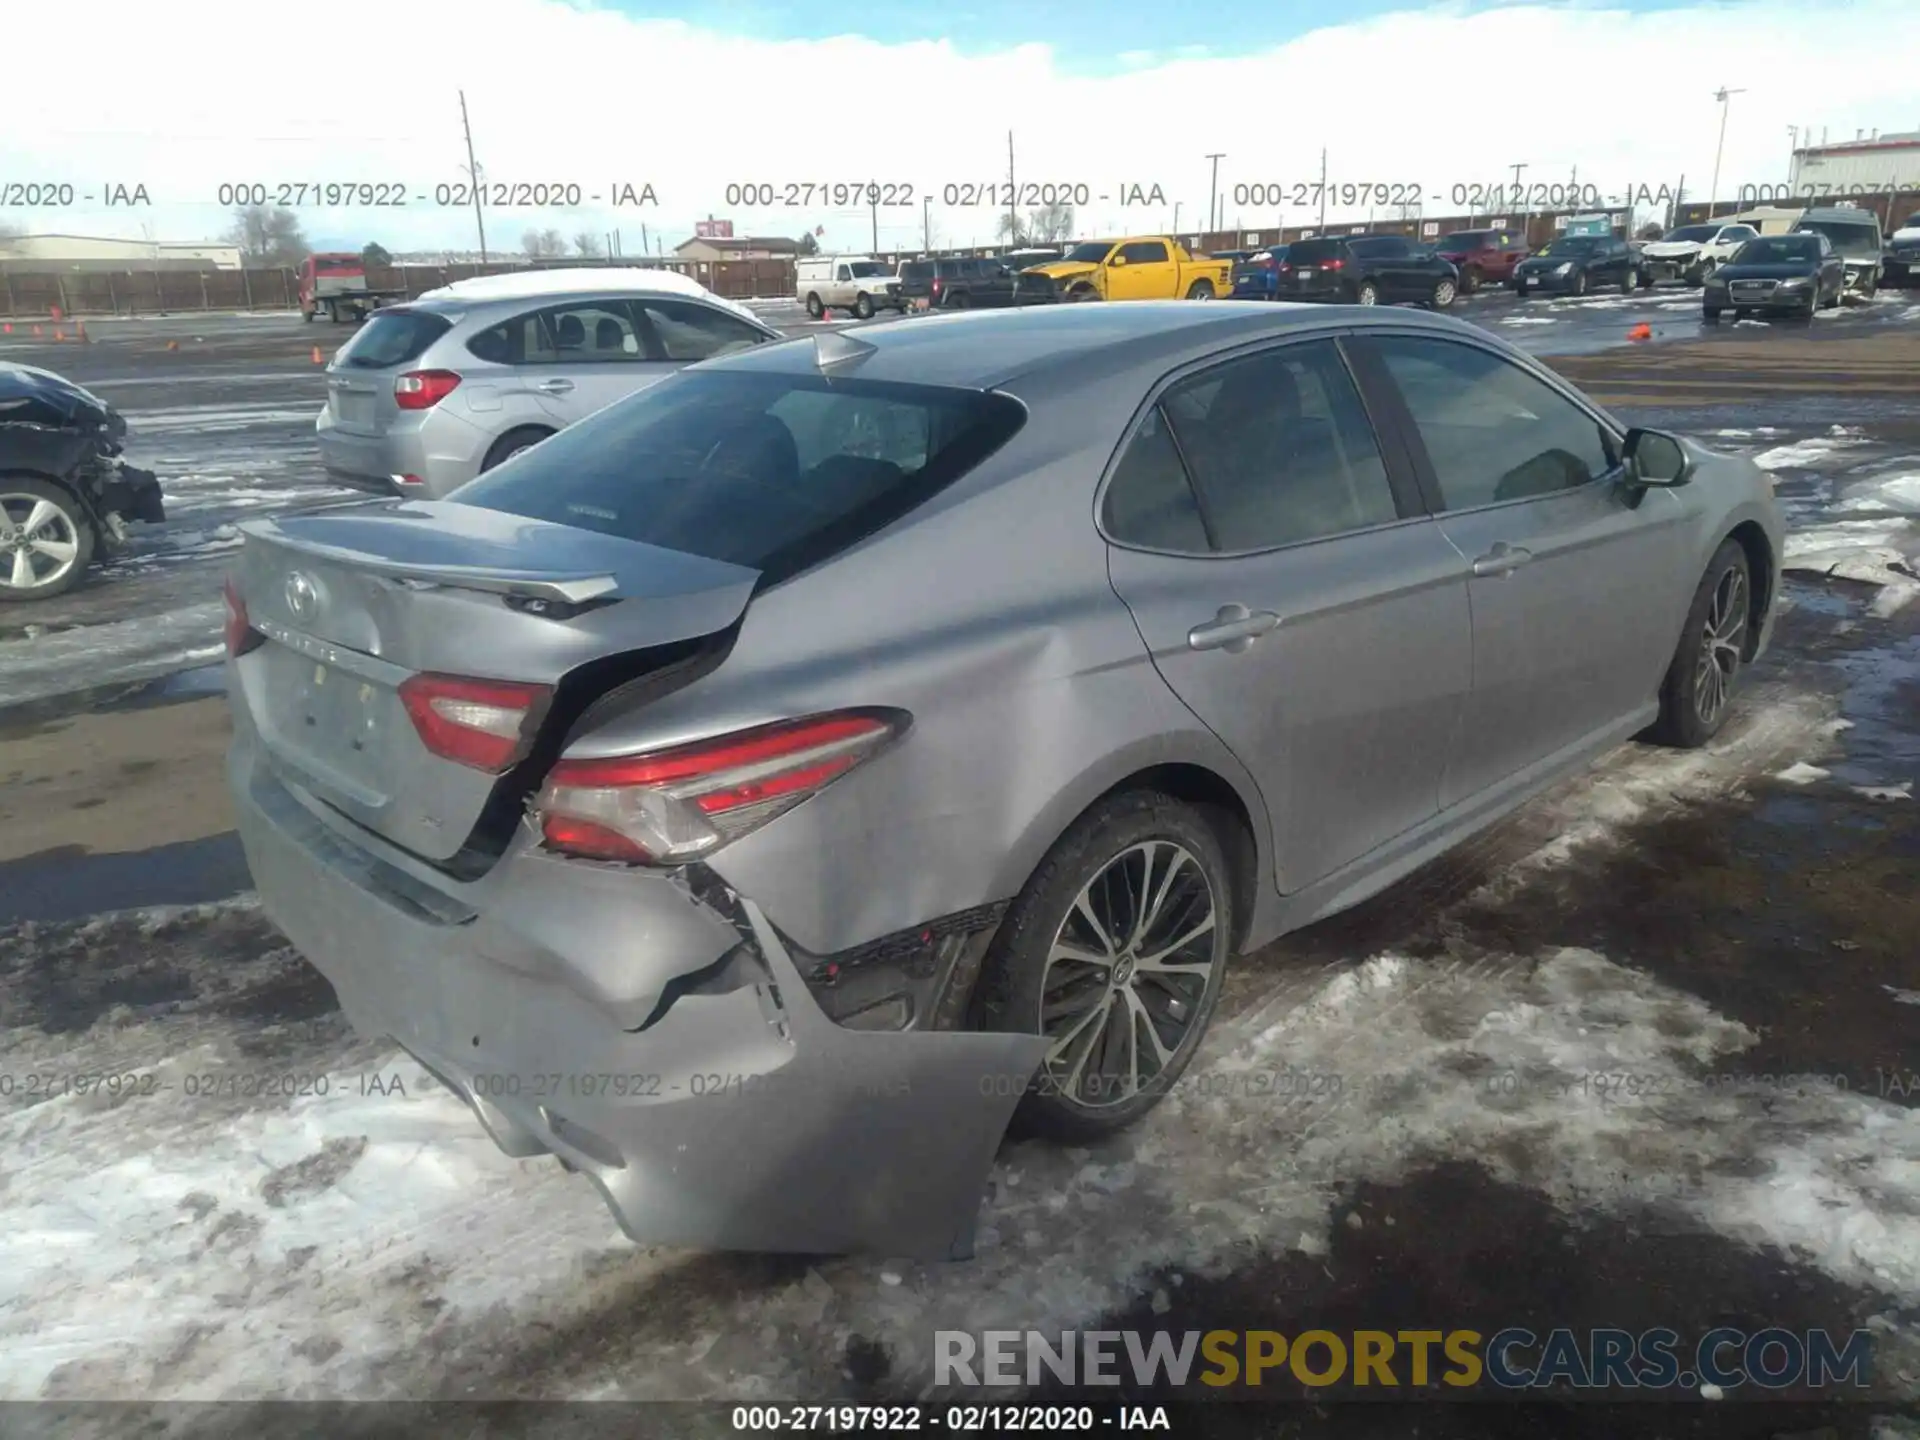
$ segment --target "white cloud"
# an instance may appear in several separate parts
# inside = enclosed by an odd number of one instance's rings
[[[1019,178],[1089,186],[1093,196],[1158,185],[1167,203],[1142,210],[1096,201],[1080,209],[1085,229],[1167,228],[1177,200],[1184,229],[1207,209],[1208,151],[1220,151],[1226,219],[1270,230],[1282,217],[1235,201],[1236,185],[1317,179],[1323,142],[1333,182],[1418,183],[1430,214],[1453,214],[1452,186],[1509,180],[1518,161],[1529,183],[1579,180],[1612,192],[1686,182],[1699,199],[1713,166],[1719,83],[1745,88],[1733,102],[1720,190],[1785,179],[1789,124],[1825,126],[1836,136],[1913,124],[1911,85],[1898,67],[1860,65],[1862,36],[1903,33],[1909,16],[1891,3],[1703,5],[1642,15],[1583,7],[1432,8],[1330,27],[1249,58],[1115,56],[1114,74],[1077,74],[1048,51],[1043,9],[1034,11],[1034,44],[990,55],[962,54],[943,42],[888,45],[854,36],[799,42],[750,39],[547,0],[473,0],[457,9],[336,0],[309,16],[266,17],[251,0],[201,0],[190,9],[75,0],[9,16],[10,55],[70,56],[75,35],[90,37],[83,63],[10,66],[8,112],[39,119],[0,138],[0,181],[69,180],[84,194],[112,182],[146,184],[153,211],[13,211],[0,218],[42,229],[199,239],[223,229],[222,182],[397,181],[430,201],[368,214],[308,213],[309,234],[377,238],[393,248],[471,242],[471,209],[435,209],[433,184],[459,181],[464,160],[457,87],[465,86],[481,160],[494,180],[578,183],[588,195],[624,181],[654,185],[658,209],[501,212],[488,221],[496,247],[534,224],[599,233],[618,224],[632,253],[643,222],[671,246],[708,212],[735,220],[742,234],[827,226],[828,245],[866,246],[873,232],[866,206],[744,209],[724,202],[728,181],[880,181],[914,186],[913,203],[879,213],[881,244],[917,241],[929,187],[938,239],[989,238],[997,211],[944,206],[944,185],[1005,177],[1007,113],[1019,113]],[[369,48],[337,62],[327,49],[356,36]],[[1313,218],[1308,207],[1288,208],[1290,224]],[[1365,218],[1335,205],[1328,219]]]

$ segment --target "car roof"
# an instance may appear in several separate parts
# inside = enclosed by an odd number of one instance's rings
[[[870,348],[858,361],[832,373],[865,379],[987,390],[1021,378],[1062,371],[1098,356],[1111,360],[1117,350],[1141,364],[1164,359],[1175,364],[1189,352],[1252,342],[1291,331],[1327,326],[1330,313],[1326,306],[1243,302],[1140,301],[1109,305],[1051,305],[1001,310],[942,311],[907,323],[883,322],[839,330],[826,344],[848,339]],[[801,338],[742,351],[702,364],[702,370],[748,370],[764,373],[818,373],[821,350],[813,338]],[[1397,308],[1383,318],[1399,325],[1426,325],[1446,333],[1482,333],[1457,321]],[[1370,309],[1342,306],[1337,322],[1344,329],[1380,322]]]
[[[1814,221],[1825,223],[1839,222],[1867,226],[1879,226],[1878,214],[1863,209],[1848,207],[1817,207],[1806,210],[1799,218],[1799,222]]]
[[[601,295],[647,295],[696,299],[722,307],[761,324],[749,309],[716,294],[689,276],[664,268],[631,266],[627,267],[569,267],[508,272],[456,281],[423,293],[412,304],[440,311],[502,301],[553,300]]]

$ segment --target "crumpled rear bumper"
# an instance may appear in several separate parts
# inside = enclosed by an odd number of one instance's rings
[[[753,901],[733,896],[733,916],[668,877],[629,875],[515,851],[496,865],[542,867],[531,882],[488,886],[496,905],[476,914],[443,888],[430,891],[352,844],[271,771],[242,714],[228,766],[241,839],[265,908],[298,949],[330,980],[357,1031],[391,1037],[464,1099],[502,1150],[518,1158],[548,1153],[588,1177],[633,1241],[727,1249],[959,1258],[969,1255],[986,1176],[1013,1109],[1046,1049],[1040,1036],[916,1031],[881,1033],[842,1029],[818,1007],[782,939]],[[696,963],[734,978],[664,995],[641,1021],[608,1001],[607,989],[648,970],[684,976],[692,948]],[[503,898],[573,881],[586,877],[563,920],[515,914]],[[556,950],[554,935],[613,936],[614,955]],[[722,967],[706,958],[717,947],[738,941]]]

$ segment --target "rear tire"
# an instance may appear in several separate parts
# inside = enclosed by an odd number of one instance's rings
[[[1706,745],[1723,725],[1745,666],[1745,651],[1752,618],[1752,579],[1746,551],[1731,537],[1719,545],[1698,585],[1660,693],[1660,715],[1642,738],[1667,746],[1691,749]]]
[[[870,320],[874,313],[873,301],[869,295],[862,293],[855,298],[854,313],[859,320]]]
[[[1481,271],[1476,266],[1469,266],[1461,271],[1459,288],[1460,294],[1469,295],[1474,294],[1481,287],[1483,280]]]
[[[1361,282],[1356,291],[1355,298],[1355,303],[1365,306],[1372,306],[1378,304],[1380,296],[1378,287],[1374,281],[1366,280]]]
[[[0,602],[28,602],[48,599],[67,592],[80,582],[92,561],[97,539],[90,515],[77,497],[59,485],[33,477],[0,475],[0,568]],[[16,586],[13,577],[19,553],[27,553],[26,583]],[[24,534],[29,544],[21,547],[14,542]],[[50,554],[39,546],[59,547],[58,552]]]
[[[1215,293],[1212,284],[1205,280],[1198,280],[1191,285],[1186,295],[1187,300],[1208,301],[1215,299]]]
[[[1457,295],[1457,288],[1454,281],[1444,278],[1437,282],[1429,302],[1429,308],[1436,310],[1444,310],[1452,305]]]
[[[1160,792],[1132,791],[1109,797],[1082,816],[1051,849],[1011,906],[985,958],[974,1012],[979,1029],[1052,1036],[1056,1044],[1031,1081],[1014,1119],[1022,1131],[1067,1140],[1095,1139],[1117,1132],[1146,1114],[1174,1086],[1200,1045],[1217,1004],[1233,945],[1234,875],[1219,837],[1202,811]]]
[[[815,320],[822,319],[827,311],[818,293],[810,293],[806,298],[806,308],[810,317]]]
[[[1623,275],[1620,284],[1620,290],[1623,295],[1632,295],[1637,287],[1638,272],[1630,267]]]
[[[488,451],[481,464],[480,473],[485,473],[525,450],[531,448],[554,432],[538,427],[529,426],[512,430],[501,436]]]

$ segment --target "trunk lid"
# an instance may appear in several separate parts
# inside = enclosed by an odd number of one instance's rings
[[[382,502],[249,523],[232,578],[251,626],[267,639],[234,663],[234,699],[244,704],[275,767],[334,808],[409,851],[437,861],[450,860],[466,845],[497,787],[511,779],[436,756],[423,741],[401,698],[400,685],[423,673],[559,687],[583,666],[719,633],[747,609],[759,571],[637,541],[468,505],[434,501]]]

